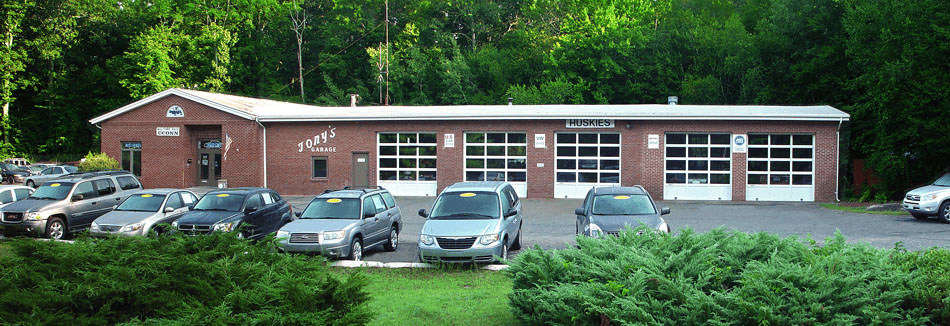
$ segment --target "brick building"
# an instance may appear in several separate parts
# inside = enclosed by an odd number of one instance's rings
[[[101,128],[101,149],[139,176],[146,187],[216,186],[221,178],[231,186],[266,186],[288,195],[314,195],[328,188],[382,186],[399,195],[432,196],[454,182],[481,180],[505,180],[512,183],[521,196],[540,198],[582,197],[591,186],[642,185],[653,195],[668,200],[801,201],[833,201],[837,196],[839,127],[850,115],[828,106],[602,105],[556,105],[321,107],[182,89],[170,89],[89,120]]]

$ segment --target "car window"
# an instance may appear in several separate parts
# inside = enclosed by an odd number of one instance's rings
[[[503,191],[499,194],[498,198],[499,197],[501,201],[501,206],[503,210],[507,212],[507,211],[513,207],[508,196],[505,191]]]
[[[73,192],[73,196],[78,195],[82,195],[84,200],[93,198],[97,197],[96,192],[93,186],[93,181],[83,182],[78,184]]]
[[[937,186],[950,187],[950,173],[947,173],[942,176],[935,181],[934,180],[933,185]]]
[[[273,192],[270,194],[274,197],[274,201],[276,202],[280,202],[282,199],[279,194],[275,193],[277,192]]]
[[[53,174],[53,168],[46,168],[39,173],[42,175],[46,175]]]
[[[263,193],[262,196],[264,205],[268,205],[274,203],[274,200],[270,193]]]
[[[510,201],[511,201],[512,207],[516,206],[519,201],[518,195],[517,194],[511,186],[505,187],[505,191],[509,197]]]
[[[206,210],[239,211],[244,203],[245,195],[222,193],[218,193],[216,194],[207,194],[200,199],[196,204],[194,210]]]
[[[119,184],[119,187],[124,190],[127,190],[140,188],[140,184],[139,183],[134,177],[130,176],[124,176],[120,177],[115,178]]]
[[[170,207],[174,209],[178,209],[182,207],[183,207],[183,205],[181,197],[178,193],[173,193],[167,200],[165,207]]]
[[[376,209],[376,212],[382,212],[388,209],[382,198],[378,195],[373,195],[372,198],[374,204]]]
[[[254,194],[249,198],[245,207],[248,208],[260,208],[263,206],[263,202],[260,194]]]
[[[52,168],[52,173],[55,174],[63,174],[65,173],[63,169],[61,168]]]
[[[66,173],[73,173],[78,171],[78,167],[72,166],[64,166]]]
[[[363,204],[363,214],[364,216],[370,214],[374,215],[378,212],[376,212],[376,207],[371,198],[368,197],[364,199]]]
[[[7,190],[0,192],[0,204],[4,204],[9,203],[14,201],[12,191],[8,190]]]
[[[432,219],[486,219],[499,218],[499,196],[493,192],[445,192],[439,196],[433,206],[433,210],[429,218]]]
[[[306,219],[360,219],[360,200],[353,198],[324,198],[315,198],[305,209],[299,218]]]
[[[37,199],[51,199],[60,200],[65,199],[68,195],[70,190],[72,189],[73,183],[61,182],[48,182],[38,188],[31,194],[30,198]]]
[[[21,189],[14,189],[14,192],[16,196],[16,200],[21,200],[27,198],[32,193],[32,189],[19,188]]]
[[[383,192],[382,194],[382,198],[383,198],[387,205],[387,206],[391,208],[396,206],[395,201],[393,197],[390,193],[386,192]]]
[[[95,185],[98,191],[98,196],[106,196],[115,193],[116,189],[114,184],[111,179],[102,179],[98,180],[95,180]]]
[[[596,195],[593,200],[592,214],[599,215],[634,215],[655,214],[656,212],[649,198],[645,195]]]
[[[583,204],[583,208],[585,211],[585,212],[589,209],[593,196],[594,189],[591,189],[586,196]]]
[[[158,212],[161,207],[162,203],[165,199],[165,195],[151,194],[137,194],[128,197],[116,207],[115,211],[128,211],[151,212]]]
[[[184,205],[189,206],[194,203],[197,199],[195,196],[188,192],[183,192],[181,193],[180,193],[182,201]]]

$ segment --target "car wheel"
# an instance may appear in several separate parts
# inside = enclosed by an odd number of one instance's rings
[[[521,248],[521,234],[522,232],[521,225],[519,225],[519,229],[515,239],[511,246],[512,251],[513,250],[520,250]]]
[[[926,214],[915,213],[911,213],[912,216],[916,219],[920,220],[924,220],[928,219],[929,216]]]
[[[246,234],[242,231],[237,231],[235,235],[238,239],[245,239],[247,238]]]
[[[397,249],[398,243],[398,233],[396,228],[392,227],[391,229],[389,241],[384,245],[384,249],[387,251],[394,251]]]
[[[26,186],[33,188],[36,188],[35,184],[32,180],[28,180],[26,183]]]
[[[499,261],[503,263],[506,262],[508,259],[508,250],[507,239],[505,239],[502,246],[501,261]]]
[[[61,219],[56,217],[52,217],[48,221],[45,234],[45,237],[50,239],[59,240],[64,239],[66,235],[66,227],[64,223]]]
[[[349,260],[357,261],[361,261],[363,252],[362,251],[362,245],[359,239],[355,237],[352,241],[350,248],[350,253],[348,257]]]
[[[938,216],[941,221],[945,223],[950,223],[950,201],[945,201],[940,207],[938,212]]]

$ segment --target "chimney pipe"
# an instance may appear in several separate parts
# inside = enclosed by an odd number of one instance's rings
[[[676,96],[669,96],[668,99],[668,104],[671,105],[677,105],[678,103],[678,97]]]
[[[358,101],[359,95],[357,94],[349,94],[350,98],[350,106],[355,108]]]
[[[508,105],[511,106],[513,105],[513,102],[514,98],[513,97],[509,97],[508,100]]]

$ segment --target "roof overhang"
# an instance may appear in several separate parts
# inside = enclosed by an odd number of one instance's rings
[[[133,110],[168,96],[175,95],[218,110],[250,120],[254,120],[256,116],[247,112],[236,109],[219,103],[184,91],[176,88],[173,88],[154,94],[150,96],[89,120],[90,124],[98,124],[104,121]]]

